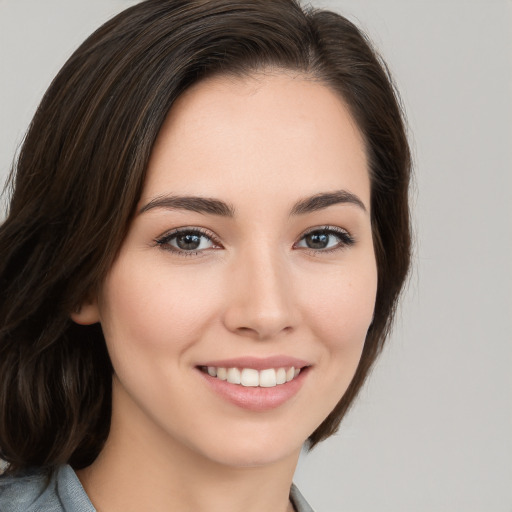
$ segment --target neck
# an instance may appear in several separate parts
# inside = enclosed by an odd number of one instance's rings
[[[114,407],[110,434],[105,447],[91,466],[76,472],[97,512],[132,512],[151,509],[160,512],[188,511],[201,512],[259,512],[263,511],[282,512],[293,511],[289,499],[289,492],[300,449],[283,459],[253,466],[234,466],[212,460],[177,441],[166,433],[154,428],[152,432],[146,426],[142,428],[136,417],[129,424],[116,416]]]

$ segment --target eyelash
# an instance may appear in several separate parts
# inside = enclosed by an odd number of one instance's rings
[[[176,248],[170,245],[171,241],[181,235],[192,235],[205,238],[212,242],[215,247],[211,248],[223,248],[217,237],[211,232],[203,228],[189,227],[175,229],[165,234],[161,237],[155,240],[156,244],[165,250],[184,257],[197,256],[209,249],[189,250]],[[340,241],[332,248],[317,249],[305,247],[300,249],[315,255],[322,254],[326,254],[342,250],[355,244],[354,238],[345,230],[341,228],[333,226],[325,226],[312,228],[301,235],[298,242],[302,242],[307,236],[312,234],[334,236]]]
[[[206,250],[205,249],[197,250],[186,250],[172,247],[169,243],[180,235],[193,235],[206,238],[214,244],[215,246],[222,247],[217,237],[211,232],[203,228],[189,227],[175,229],[165,234],[161,237],[155,240],[156,244],[160,246],[164,250],[177,254],[177,255],[186,257],[199,255]]]
[[[327,254],[342,250],[355,244],[355,240],[349,232],[344,229],[334,226],[325,226],[321,227],[315,227],[310,229],[301,235],[299,242],[309,235],[314,234],[320,234],[334,236],[340,241],[333,247],[324,249],[304,248],[304,250],[314,255],[323,254]]]

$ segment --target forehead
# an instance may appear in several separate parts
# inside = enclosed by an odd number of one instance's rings
[[[174,104],[159,134],[150,160],[146,182],[141,202],[161,194],[191,194],[225,198],[235,203],[243,196],[245,201],[272,198],[293,201],[299,196],[311,195],[319,191],[342,189],[357,193],[369,207],[369,180],[363,139],[356,124],[340,96],[320,82],[301,75],[281,73],[263,73],[244,78],[222,76],[199,82],[185,92]]]

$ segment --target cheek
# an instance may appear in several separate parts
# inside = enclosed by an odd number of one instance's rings
[[[343,266],[335,270],[327,269],[313,281],[304,281],[301,289],[304,317],[319,357],[316,362],[318,371],[313,371],[310,378],[312,387],[317,394],[314,403],[308,406],[311,413],[310,433],[314,431],[336,406],[345,393],[353,378],[360,360],[368,329],[372,320],[376,296],[377,274],[374,260],[370,259],[366,264],[358,264]]]
[[[363,347],[367,331],[372,320],[375,302],[377,282],[377,274],[374,261],[370,260],[367,265],[357,265],[358,268],[341,268],[333,272],[326,272],[321,279],[317,279],[314,288],[312,282],[308,288],[316,291],[307,293],[307,309],[308,323],[314,331],[315,338],[321,342],[328,350],[331,356],[336,355],[343,355],[346,359],[347,364],[357,363]]]
[[[215,317],[218,284],[206,278],[199,272],[193,272],[162,266],[143,266],[132,264],[129,260],[120,262],[112,270],[106,281],[100,303],[103,330],[110,350],[115,350],[118,345],[122,343],[123,351],[148,351],[152,353],[168,353],[171,345],[175,351],[183,350],[199,338],[211,318]]]

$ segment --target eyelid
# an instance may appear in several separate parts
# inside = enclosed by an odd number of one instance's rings
[[[164,250],[171,252],[180,256],[198,256],[212,249],[216,249],[223,248],[218,236],[213,232],[205,228],[196,226],[184,226],[169,230],[154,240],[155,244],[159,246]],[[317,226],[309,228],[301,234],[293,246],[294,249],[298,249],[315,254],[323,253],[324,254],[345,249],[351,246],[355,243],[354,237],[345,229],[338,226],[327,225]],[[205,249],[191,250],[180,249],[172,246],[168,242],[178,235],[185,233],[193,233],[198,234],[210,240],[215,247]],[[336,236],[340,242],[333,247],[320,249],[305,247],[297,247],[297,244],[310,234],[320,232]]]
[[[332,225],[320,225],[316,226],[306,229],[300,236],[301,238],[311,233],[319,231],[333,232],[335,233],[347,235],[353,238],[347,229]]]
[[[352,234],[346,229],[338,226],[328,225],[321,226],[317,226],[310,228],[303,232],[295,243],[294,247],[308,235],[317,232],[322,232],[337,236],[340,240],[340,243],[331,248],[319,249],[304,247],[296,248],[305,251],[310,252],[315,255],[320,254],[326,254],[345,249],[355,244],[356,241]]]
[[[222,248],[222,244],[216,234],[206,228],[195,226],[182,226],[184,227],[174,228],[166,232],[154,240],[155,244],[159,246],[164,250],[168,251],[181,256],[196,256],[208,250],[213,249]],[[168,243],[171,239],[178,235],[184,233],[196,233],[207,238],[216,246],[208,249],[192,250],[188,251],[179,249],[172,246]]]

